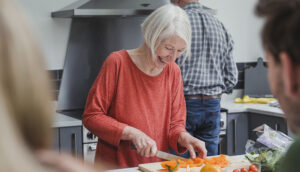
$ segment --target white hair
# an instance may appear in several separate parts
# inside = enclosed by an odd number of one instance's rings
[[[150,49],[154,60],[157,58],[155,52],[161,42],[165,39],[172,36],[176,35],[183,39],[186,43],[185,56],[183,62],[184,62],[186,58],[190,56],[191,46],[191,27],[188,16],[184,10],[177,6],[172,4],[167,4],[157,9],[148,16],[142,24],[142,32],[144,40],[146,44]]]

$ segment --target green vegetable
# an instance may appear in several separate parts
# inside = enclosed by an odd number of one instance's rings
[[[245,157],[252,163],[257,163],[261,164],[262,170],[262,172],[273,171],[275,170],[275,166],[277,162],[281,157],[283,153],[282,151],[278,150],[266,149],[266,150],[258,152],[251,152],[250,154],[246,154]]]
[[[180,164],[177,160],[176,163],[177,163],[175,167],[173,168],[170,166],[166,164],[167,168],[168,166],[168,171],[171,172],[172,172],[176,171]]]

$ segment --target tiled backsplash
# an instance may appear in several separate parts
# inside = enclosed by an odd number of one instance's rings
[[[61,81],[63,72],[63,70],[49,70],[51,78],[51,81],[53,85],[54,90],[53,91],[55,100],[59,99],[58,98],[58,95],[60,88]]]
[[[54,87],[54,89],[53,91],[55,96],[54,96],[56,101],[57,100],[59,91],[60,89],[61,80],[62,78],[63,70],[49,70],[49,71],[51,74],[51,81]],[[249,62],[245,63],[237,63],[238,73],[238,82],[234,89],[244,89],[244,73],[245,69],[251,66],[255,66],[256,64],[256,62]]]
[[[247,62],[245,63],[235,63],[237,64],[238,72],[238,82],[234,89],[244,89],[244,79],[245,69],[247,69],[247,68],[256,66],[257,62]],[[265,67],[267,65],[265,61],[264,63]]]
[[[235,89],[244,89],[244,73],[246,72],[244,72],[247,67],[250,66],[255,66],[256,62],[253,62],[249,63],[235,63],[237,64],[238,72],[238,82],[236,86],[235,85]]]

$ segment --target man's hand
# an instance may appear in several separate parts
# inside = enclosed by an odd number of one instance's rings
[[[123,131],[123,133],[121,139],[124,140],[131,140],[133,144],[134,144],[136,148],[138,153],[142,156],[148,157],[152,157],[156,155],[157,151],[157,149],[156,142],[148,136],[143,132],[135,128],[128,126],[126,126]]]
[[[178,144],[183,147],[186,147],[190,153],[191,157],[192,158],[196,158],[196,152],[197,152],[198,157],[202,158],[206,158],[207,154],[207,151],[205,147],[205,143],[202,141],[190,135],[189,133],[185,132],[181,132],[178,139]]]

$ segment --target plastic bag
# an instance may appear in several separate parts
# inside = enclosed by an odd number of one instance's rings
[[[279,131],[276,131],[271,128],[265,124],[263,126],[263,132],[261,136],[259,136],[258,140],[257,138],[257,142],[261,143],[268,147],[268,148],[275,149],[273,150],[278,149],[284,151],[286,151],[288,147],[289,147],[293,140],[293,139],[283,133]]]
[[[246,155],[245,155],[248,160],[253,163],[257,163],[261,164],[262,170],[262,172],[270,171],[274,171],[276,163],[287,150],[288,148],[291,144],[293,140],[293,139],[283,133],[279,131],[276,131],[271,128],[265,124],[253,130],[256,131],[259,136],[256,141],[248,140],[246,146]]]

